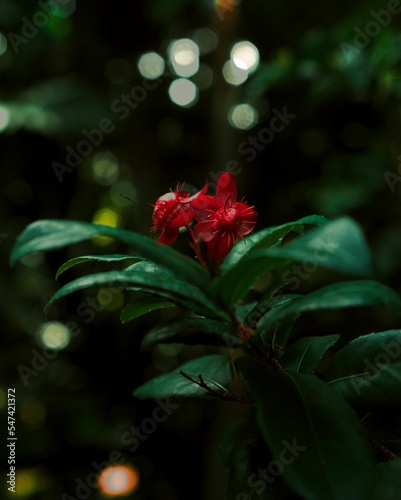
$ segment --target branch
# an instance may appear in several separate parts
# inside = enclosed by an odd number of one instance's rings
[[[209,386],[207,384],[203,379],[202,375],[198,375],[198,380],[194,379],[184,372],[180,370],[180,375],[204,389],[209,395],[217,398],[221,400],[235,402],[242,404],[251,404],[256,403],[254,399],[250,397],[240,396],[230,392],[231,391],[222,392],[218,392],[213,389]]]

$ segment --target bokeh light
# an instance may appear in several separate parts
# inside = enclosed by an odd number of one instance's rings
[[[97,210],[94,215],[92,221],[93,223],[98,224],[114,227],[118,227],[119,223],[119,217],[118,213],[114,210],[109,208],[102,208]],[[104,236],[96,236],[92,238],[93,242],[101,246],[105,246],[111,243],[113,240],[112,238]]]
[[[211,52],[216,49],[218,44],[219,39],[216,32],[209,28],[202,28],[195,30],[192,36],[193,41],[198,45],[200,53],[203,55]]]
[[[205,64],[200,64],[199,70],[195,76],[194,74],[193,81],[196,84],[200,90],[205,90],[211,86],[213,82],[213,71],[210,66],[209,66]]]
[[[72,15],[75,12],[77,3],[76,0],[69,0],[65,1],[58,3],[57,1],[55,5],[51,3],[50,1],[49,6],[53,11],[53,15],[62,19],[65,19]]]
[[[185,107],[189,107],[196,103],[198,96],[198,89],[196,85],[188,79],[184,78],[180,78],[173,81],[170,86],[168,91],[171,99],[175,104]]]
[[[111,497],[122,496],[136,490],[139,484],[139,474],[137,470],[130,466],[112,466],[104,469],[99,476],[99,488],[103,495]]]
[[[142,55],[139,59],[137,64],[139,71],[144,78],[151,79],[156,79],[161,76],[164,72],[165,68],[165,62],[163,58],[159,54],[155,52],[147,52]]]
[[[95,155],[92,160],[92,170],[94,179],[101,185],[111,185],[118,179],[119,175],[119,166],[117,157],[109,151],[100,152]]]
[[[42,492],[46,490],[51,484],[51,480],[47,473],[45,469],[37,468],[24,469],[20,469],[16,471],[16,480],[15,493],[16,494],[12,493],[13,496],[25,498],[31,498],[36,493]]]
[[[199,47],[193,40],[186,38],[177,40],[176,40],[170,44],[168,51],[170,60],[174,70],[177,75],[183,77],[189,77],[197,73],[199,66]]]
[[[245,103],[241,103],[243,104],[236,105],[231,108],[228,115],[228,118],[231,125],[239,129],[246,130],[251,128],[257,123],[258,119],[258,113],[254,107]]]
[[[0,132],[4,131],[7,127],[9,125],[10,119],[10,114],[7,108],[5,107],[0,105]]]
[[[37,335],[39,342],[46,348],[57,350],[64,349],[70,342],[71,337],[71,333],[68,327],[62,323],[55,321],[44,323],[39,329]]]
[[[46,414],[46,409],[43,403],[39,399],[35,398],[28,398],[21,402],[19,412],[20,420],[29,425],[35,426],[44,422]]]
[[[259,62],[259,51],[255,45],[248,41],[242,41],[235,44],[231,52],[231,58],[234,64],[239,68],[246,71],[251,72],[256,69]]]
[[[229,84],[236,86],[240,85],[246,81],[248,77],[248,71],[239,68],[232,62],[234,61],[229,60],[224,64],[222,72],[225,79]]]
[[[121,180],[116,182],[111,186],[109,196],[114,205],[122,207],[130,206],[136,200],[137,192],[136,188],[130,181],[126,180]]]

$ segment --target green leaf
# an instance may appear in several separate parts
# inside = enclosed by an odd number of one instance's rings
[[[358,419],[346,402],[317,377],[309,374],[269,371],[249,358],[237,358],[240,375],[256,398],[258,422],[262,429],[265,441],[272,451],[274,458],[281,464],[276,466],[281,472],[292,490],[303,498],[310,500],[352,500],[365,500],[370,497],[374,464],[374,457],[370,444],[366,439]]]
[[[65,285],[55,293],[46,306],[45,310],[46,314],[53,301],[79,290],[87,288],[94,285],[101,285],[118,282],[124,289],[131,285],[137,287],[134,289],[150,292],[156,295],[170,300],[181,307],[191,310],[199,314],[213,318],[227,320],[225,313],[219,310],[203,292],[198,288],[194,286],[176,279],[174,280],[159,275],[155,275],[145,272],[112,271],[108,272],[94,274],[77,279]]]
[[[307,216],[296,221],[277,226],[272,227],[259,231],[248,236],[243,240],[236,243],[233,248],[223,262],[222,267],[222,272],[223,274],[236,265],[238,261],[251,251],[259,249],[271,247],[281,242],[284,237],[292,231],[302,233],[306,224],[315,225],[321,225],[325,224],[329,221],[320,215],[312,215],[311,216]]]
[[[277,267],[285,265],[289,259],[273,258],[269,258],[268,254],[269,250],[264,250],[248,256],[240,261],[236,266],[232,268],[226,273],[214,279],[209,288],[210,294],[217,299],[221,300],[228,308],[233,309],[249,293],[257,279],[267,272]]]
[[[374,333],[362,336],[352,341],[332,357],[332,362],[325,378],[333,389],[344,397],[351,404],[357,406],[372,405],[376,407],[396,407],[401,408],[401,330],[391,330],[386,332]]]
[[[129,273],[132,272],[138,272],[138,271],[161,275],[174,279],[175,278],[175,274],[164,266],[159,265],[149,261],[142,260],[139,262],[137,262],[127,267],[124,271]]]
[[[353,219],[346,217],[342,217],[319,228],[313,229],[285,246],[278,248],[271,249],[269,255],[273,257],[302,261],[315,267],[322,266],[338,271],[360,277],[371,277],[373,272],[371,255],[362,231],[359,225]]]
[[[168,308],[175,307],[174,303],[154,297],[150,296],[145,296],[141,297],[138,297],[125,306],[121,313],[120,317],[121,323],[126,323],[131,320],[146,314],[152,311],[164,308]]]
[[[201,344],[208,345],[226,345],[230,347],[243,347],[243,342],[235,334],[232,327],[226,323],[203,318],[186,317],[178,320],[174,320],[157,326],[148,332],[143,339],[141,347],[142,350],[148,349],[158,344],[177,343],[183,343],[189,345],[197,345]]]
[[[56,280],[64,272],[69,269],[79,264],[91,261],[102,262],[107,262],[136,261],[141,260],[139,257],[125,255],[119,254],[113,255],[90,255],[77,257],[69,260],[62,265],[58,270],[56,274]]]
[[[248,442],[250,439],[255,440],[256,436],[259,432],[256,421],[256,414],[253,407],[238,418],[226,431],[223,436],[220,446],[220,454],[222,463],[226,468],[230,467],[235,458],[236,453],[239,447],[244,447],[244,443]]]
[[[239,323],[244,323],[247,317],[250,313],[255,307],[258,303],[257,301],[252,301],[252,302],[245,304],[241,304],[236,307],[235,312],[235,316]]]
[[[401,459],[396,459],[383,464],[378,465],[375,469],[374,480],[373,494],[370,498],[374,500],[394,500],[400,498],[401,486]]]
[[[290,346],[288,348],[280,359],[280,362],[286,370],[308,373],[314,373],[317,365],[325,353],[340,337],[340,335],[326,335],[328,336],[314,337],[306,337],[302,338]]]
[[[386,286],[377,282],[368,280],[359,280],[333,284],[319,289],[282,307],[274,309],[263,317],[259,323],[254,335],[254,339],[260,338],[264,344],[269,345],[275,333],[277,337],[277,343],[281,345],[285,345],[289,332],[287,327],[284,332],[280,332],[280,324],[290,321],[294,322],[301,313],[309,311],[313,311],[325,309],[335,309],[373,305],[382,305],[401,311],[401,302],[398,296],[393,290]]]
[[[79,242],[89,239],[95,236],[107,236],[130,245],[139,255],[169,269],[182,279],[192,284],[203,286],[210,281],[210,277],[206,270],[193,260],[167,246],[158,243],[145,236],[129,231],[113,227],[76,221],[50,220],[41,220],[30,224],[18,237],[11,253],[10,260],[11,264],[31,253],[41,251],[55,250]]]
[[[298,294],[282,294],[274,296],[270,296],[268,295],[255,304],[253,308],[249,312],[242,322],[245,326],[250,328],[255,329],[257,325],[265,315],[269,313],[272,309],[278,307],[282,307],[287,304],[303,296]]]
[[[257,424],[255,408],[251,408],[231,425],[224,434],[220,449],[222,462],[229,470],[228,486],[225,500],[236,500],[256,498],[260,500],[288,500],[288,493],[283,495],[283,485],[279,478],[269,477],[267,482],[260,474],[266,473],[268,466],[272,459],[271,454],[263,441],[260,430]]]
[[[258,278],[267,272],[295,260],[303,261],[306,272],[312,264],[312,273],[318,266],[322,266],[358,276],[370,276],[372,272],[371,257],[360,227],[351,219],[344,217],[313,230],[298,238],[287,245],[280,247],[259,250],[254,246],[232,267],[225,273],[213,281],[210,287],[211,293],[216,297],[220,297],[227,306],[231,308],[248,294],[253,285]]]
[[[184,364],[177,368],[172,372],[159,376],[141,386],[134,391],[134,396],[140,399],[152,398],[179,397],[201,397],[208,396],[208,392],[203,388],[181,375],[181,371],[197,381],[200,374],[208,386],[217,392],[225,392],[232,382],[233,374],[230,356],[214,354],[195,359]]]

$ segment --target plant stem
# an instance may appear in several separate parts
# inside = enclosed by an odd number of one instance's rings
[[[251,404],[256,403],[254,399],[250,397],[240,396],[230,392],[231,391],[222,392],[218,392],[213,389],[207,385],[202,376],[203,375],[198,375],[198,380],[194,379],[184,372],[180,370],[180,374],[185,378],[189,380],[205,390],[209,395],[225,401],[236,402],[242,404]]]
[[[391,460],[397,459],[399,458],[397,455],[387,448],[381,443],[375,440],[373,442],[373,447],[375,454],[380,461],[383,462],[387,462]]]
[[[199,242],[197,237],[191,226],[188,224],[185,226],[189,233],[192,239],[192,243],[190,243],[191,248],[194,250],[196,257],[201,265],[210,272],[209,266],[203,257]]]

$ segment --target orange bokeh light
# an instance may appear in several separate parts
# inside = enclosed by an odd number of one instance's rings
[[[102,471],[99,477],[99,489],[105,496],[112,497],[123,495],[125,495],[133,491],[138,487],[139,481],[139,473],[133,468],[129,466],[111,466]]]

